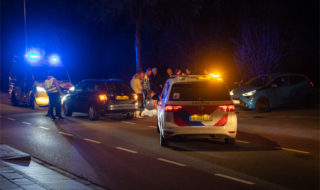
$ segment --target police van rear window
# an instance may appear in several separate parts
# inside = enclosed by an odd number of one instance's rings
[[[221,82],[208,81],[204,82],[200,81],[202,82],[179,83],[173,84],[172,88],[171,89],[169,100],[174,101],[221,101],[230,100],[229,92],[228,91],[225,85]]]

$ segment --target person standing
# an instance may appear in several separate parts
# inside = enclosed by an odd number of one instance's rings
[[[150,77],[150,88],[158,97],[161,93],[162,89],[162,82],[160,77],[157,71],[157,69],[155,66],[152,70],[152,73]]]
[[[182,73],[181,69],[176,69],[176,75],[182,75]]]
[[[187,72],[184,74],[188,75],[191,75],[191,70],[188,68],[187,67],[185,72]]]
[[[173,72],[171,68],[167,68],[167,72],[164,83],[171,77],[172,74],[173,76]]]
[[[151,95],[150,84],[150,77],[152,73],[151,67],[150,69],[149,67],[146,71],[145,75],[144,75],[142,83],[143,85],[143,99],[144,101],[143,102],[145,108],[146,106],[147,99],[149,99]]]
[[[49,71],[47,76],[47,80],[45,80],[45,87],[47,94],[49,98],[49,115],[53,121],[54,120],[57,119],[56,118],[53,112],[54,107],[55,109],[56,115],[59,119],[63,119],[63,117],[61,115],[61,103],[60,94],[62,94],[60,87],[57,80],[54,77],[51,71]]]
[[[144,74],[141,70],[141,72],[135,74],[131,80],[130,83],[131,88],[132,88],[137,95],[138,96],[139,108],[140,108],[139,113],[138,115],[141,116],[143,109],[143,100],[142,91],[143,89],[142,84],[142,80],[144,76]]]

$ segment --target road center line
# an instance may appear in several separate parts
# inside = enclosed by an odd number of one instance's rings
[[[49,128],[41,126],[38,127],[45,130],[49,130]]]
[[[246,184],[250,185],[254,185],[256,183],[253,183],[253,182],[241,179],[229,176],[218,173],[214,174],[214,175],[224,178],[232,180]]]
[[[83,140],[90,142],[98,144],[102,144],[100,143],[102,142],[94,140],[86,138]]]
[[[116,147],[116,149],[128,152],[135,154],[136,154],[139,152],[125,148],[121,147]]]
[[[299,153],[306,154],[310,154],[310,152],[304,151],[294,149],[286,148],[282,148],[281,146],[281,150],[294,152]]]
[[[22,124],[31,125],[31,123],[25,122],[21,122]]]
[[[158,128],[155,126],[148,126],[146,127],[153,128]]]
[[[15,121],[17,119],[8,117],[7,119],[13,121]]]
[[[57,132],[63,135],[72,137],[74,135],[67,133],[61,132]]]
[[[248,144],[250,143],[248,141],[236,140],[236,142]]]
[[[133,125],[137,124],[133,122],[121,121],[121,123]]]
[[[182,167],[186,167],[186,165],[181,163],[169,160],[162,158],[157,158],[157,160],[172,164],[177,165]]]

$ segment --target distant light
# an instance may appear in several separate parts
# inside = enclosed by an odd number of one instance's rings
[[[75,89],[75,87],[73,86],[69,88],[70,91],[74,91]]]
[[[26,56],[27,61],[31,63],[34,63],[40,60],[41,58],[41,56],[39,52],[35,50],[31,50],[30,52],[26,53],[25,58]]]
[[[49,62],[52,64],[59,64],[60,62],[60,57],[57,55],[51,55],[49,58]]]
[[[210,76],[218,78],[219,77],[221,76],[218,74],[209,74]]]

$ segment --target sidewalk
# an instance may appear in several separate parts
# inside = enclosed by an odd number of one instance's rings
[[[19,151],[13,148],[6,145],[0,144],[0,190],[47,190],[47,189],[54,190],[87,190],[92,189],[96,190],[100,190],[105,189],[86,180],[65,172],[36,159],[32,159],[29,155]]]

